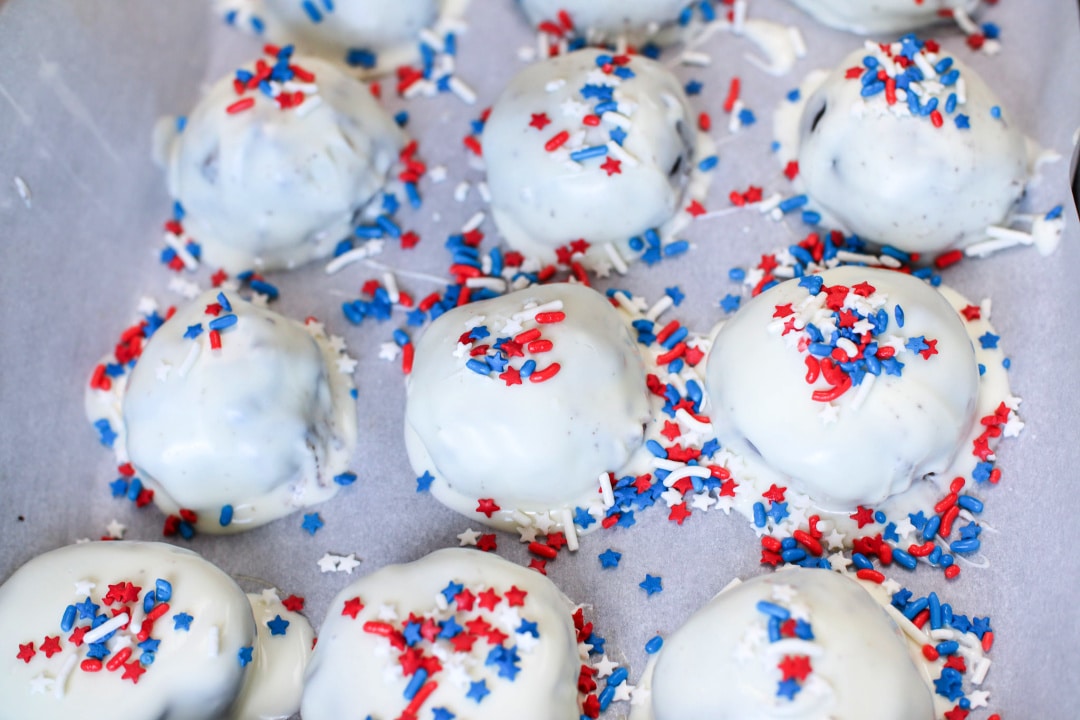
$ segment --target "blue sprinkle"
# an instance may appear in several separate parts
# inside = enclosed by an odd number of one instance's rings
[[[978,514],[982,512],[984,507],[983,503],[979,500],[969,495],[961,495],[957,500],[957,505],[966,510],[975,514]]]
[[[425,470],[423,474],[417,478],[417,493],[428,492],[435,478],[430,472]]]
[[[991,117],[995,119],[1000,119],[1002,115],[1001,107],[996,105],[991,107],[990,112]]]
[[[609,548],[598,555],[599,559],[603,568],[617,568],[621,559],[622,554]]]
[[[608,152],[606,145],[602,145],[585,148],[575,151],[570,154],[570,158],[576,162],[582,162],[589,159],[606,156]]]
[[[1047,220],[1053,220],[1057,219],[1062,216],[1063,210],[1063,206],[1059,204],[1050,210],[1044,217]]]
[[[772,618],[776,618],[782,622],[790,619],[790,613],[787,609],[768,601],[763,600],[757,602],[756,607],[758,611]]]
[[[227,329],[237,323],[237,316],[233,314],[228,314],[212,319],[208,324],[209,328],[214,331]]]
[[[808,197],[804,194],[791,197],[784,200],[779,203],[778,208],[784,213],[800,208],[806,205],[808,201]]]
[[[337,475],[333,479],[334,483],[340,486],[347,486],[353,484],[357,479],[357,474],[347,471]]]
[[[304,11],[307,15],[311,22],[317,24],[322,22],[323,16],[312,0],[303,0],[302,7]]]
[[[490,369],[487,363],[476,358],[470,358],[466,364],[467,367],[478,374],[485,376],[489,376]]]
[[[712,155],[701,160],[698,165],[699,171],[706,172],[710,171],[716,167],[719,161],[718,156]]]
[[[172,594],[172,586],[170,582],[164,579],[158,578],[155,582],[155,594],[158,602],[164,603],[170,601]]]
[[[651,655],[656,653],[663,647],[663,637],[656,635],[648,641],[645,646],[645,652]]]
[[[368,69],[374,68],[377,63],[377,56],[373,51],[357,48],[347,50],[346,57],[346,63],[353,67],[360,67]]]
[[[234,510],[232,505],[227,504],[222,506],[219,516],[219,524],[223,527],[227,527],[232,523]]]
[[[762,528],[766,526],[766,515],[764,505],[760,501],[753,504],[753,511],[754,523],[756,527]]]
[[[955,124],[958,129],[970,129],[970,125],[969,116],[962,114],[958,114],[954,120]]]
[[[667,452],[660,443],[653,439],[646,440],[646,448],[655,456],[659,458],[665,459],[669,456]]]
[[[789,101],[794,103],[798,101],[801,96],[800,89],[796,88],[789,91],[786,96]]]
[[[897,324],[899,328],[904,328],[904,320],[905,316],[902,308],[899,304],[894,307],[894,317]]]

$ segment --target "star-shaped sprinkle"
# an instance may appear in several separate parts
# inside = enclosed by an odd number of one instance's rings
[[[321,573],[336,572],[339,564],[340,558],[329,553],[327,553],[317,561]]]
[[[312,513],[303,515],[302,529],[313,535],[324,526],[324,522],[318,513]]]
[[[529,125],[538,130],[542,130],[552,122],[546,113],[540,112],[542,113],[532,113]]]
[[[460,546],[474,546],[477,544],[477,540],[480,536],[482,534],[469,528],[456,536]]]
[[[190,631],[190,625],[193,620],[193,616],[184,612],[180,612],[172,616],[175,631]]]
[[[106,527],[106,530],[108,537],[116,539],[122,539],[127,526],[120,523],[114,518]]]
[[[609,177],[613,176],[613,175],[622,173],[621,166],[621,161],[617,160],[609,155],[604,162],[599,167],[606,172]]]
[[[133,684],[137,684],[140,678],[146,671],[138,660],[123,664],[124,669],[121,680],[125,680],[130,679]]]
[[[417,486],[416,493],[429,492],[431,486],[435,479],[433,475],[428,471],[426,471],[416,479]]]
[[[241,647],[237,655],[240,666],[244,667],[252,662],[253,646]]]
[[[356,558],[355,553],[351,553],[345,556],[341,556],[337,557],[337,571],[349,574],[360,565],[360,560]]]
[[[358,596],[345,601],[341,614],[355,619],[360,611],[364,609],[364,605]]]
[[[476,512],[484,514],[486,517],[491,518],[494,513],[500,511],[501,507],[495,503],[493,499],[489,498],[479,498]]]
[[[32,658],[37,654],[33,642],[23,644],[19,644],[19,650],[16,656],[18,659],[23,661],[27,664],[29,664]]]
[[[266,623],[272,635],[285,635],[290,622],[283,619],[280,615],[276,615],[274,619],[269,621]]]
[[[651,596],[657,593],[662,592],[663,588],[662,583],[662,578],[646,574],[645,579],[638,586],[647,592],[647,596]]]
[[[468,698],[472,699],[479,704],[490,692],[487,688],[485,679],[478,681],[470,682],[469,690],[466,694]]]

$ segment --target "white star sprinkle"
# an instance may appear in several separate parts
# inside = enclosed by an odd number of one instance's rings
[[[358,361],[346,355],[341,357],[337,361],[337,367],[339,372],[346,375],[350,375],[354,372]]]
[[[852,563],[851,559],[840,553],[831,554],[828,559],[830,565],[833,570],[840,572],[846,571],[846,570]]]
[[[78,596],[89,596],[94,588],[96,588],[96,584],[88,580],[84,579],[74,583],[75,589],[75,594]]]
[[[518,530],[520,538],[520,542],[525,543],[530,543],[536,541],[537,532],[537,528],[530,526],[518,526]]]
[[[328,343],[332,349],[340,353],[345,351],[347,347],[345,339],[338,335],[330,335],[328,338]]]
[[[316,337],[325,336],[325,327],[323,323],[313,320],[305,323],[304,327],[311,336]]]
[[[827,425],[836,423],[839,418],[839,406],[829,403],[818,413],[818,415],[822,422]]]
[[[976,709],[987,706],[989,697],[989,693],[986,691],[979,690],[970,692],[967,696],[972,709]]]
[[[173,292],[189,300],[193,299],[199,295],[200,290],[197,284],[190,282],[178,277],[173,277],[168,284],[168,289]]]
[[[536,527],[541,533],[546,534],[550,531],[555,524],[550,517],[548,513],[542,512],[534,516],[533,520]]]
[[[392,621],[398,619],[399,616],[394,606],[386,604],[380,604],[376,611],[378,619],[385,621]]]
[[[839,532],[834,528],[828,535],[824,537],[829,550],[841,550],[844,546],[845,535]]]
[[[401,352],[400,346],[393,342],[385,342],[380,344],[379,349],[378,358],[382,360],[391,361],[395,361]]]
[[[158,307],[157,301],[148,296],[144,296],[139,299],[137,306],[137,311],[143,315],[148,315],[157,311]]]
[[[606,654],[604,654],[599,661],[592,666],[597,670],[599,678],[605,678],[612,674],[619,666],[619,664],[610,660]]]
[[[456,536],[460,546],[475,546],[481,533],[480,533],[469,528]]]
[[[125,531],[126,531],[126,526],[120,523],[115,518],[106,525],[107,536],[114,539],[122,539]]]
[[[338,558],[338,563],[337,572],[344,572],[351,574],[353,570],[361,564],[359,560],[355,556],[355,554],[351,553],[349,555]]]
[[[710,507],[716,503],[716,500],[706,493],[698,493],[694,498],[691,504],[693,508],[698,509],[704,512],[709,510]]]
[[[627,701],[631,699],[636,689],[627,682],[624,682],[615,688],[615,693],[612,700],[615,702]]]
[[[774,600],[785,603],[791,603],[794,599],[796,594],[794,589],[792,586],[785,584],[779,584],[772,587],[772,596]]]
[[[317,561],[319,568],[322,573],[335,572],[337,571],[338,565],[340,558],[327,553]]]
[[[172,367],[168,362],[161,360],[155,372],[158,381],[163,382],[168,379]]]
[[[43,694],[51,688],[55,682],[54,679],[46,677],[41,673],[30,680],[31,694]]]

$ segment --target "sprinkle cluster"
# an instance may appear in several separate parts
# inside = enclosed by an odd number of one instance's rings
[[[847,79],[860,81],[862,85],[861,94],[864,99],[883,98],[886,105],[894,114],[928,118],[935,127],[942,128],[945,116],[952,116],[955,126],[962,131],[970,128],[970,117],[957,111],[966,104],[966,87],[959,68],[955,67],[953,58],[942,54],[939,45],[931,40],[922,41],[912,34],[907,34],[896,43],[884,44],[867,43],[868,54],[863,58],[862,65],[849,68],[846,72]]]
[[[84,673],[113,672],[135,684],[154,664],[159,647],[162,627],[157,623],[172,611],[173,587],[168,580],[158,578],[152,588],[146,590],[127,581],[120,581],[107,585],[108,591],[95,599],[96,584],[85,580],[76,583],[76,593],[86,599],[66,606],[60,617],[58,634],[45,636],[37,647],[34,641],[20,643],[16,657],[28,665],[34,662],[40,652],[47,660],[58,654],[69,653],[56,676],[51,679],[41,675],[33,682],[51,686],[57,694],[62,694],[68,675],[77,666]],[[172,632],[188,632],[194,618],[184,611],[171,614]],[[135,620],[141,613],[141,620],[136,624]]]
[[[890,328],[890,316],[886,309],[887,296],[865,281],[851,286],[841,285],[826,286],[819,275],[809,275],[799,279],[799,285],[807,290],[810,300],[793,307],[793,303],[776,304],[770,330],[785,336],[794,333],[799,351],[805,358],[807,383],[814,386],[821,378],[830,387],[813,391],[812,399],[817,402],[828,403],[838,399],[854,386],[861,386],[863,391],[856,397],[856,404],[870,388],[872,379],[883,374],[900,376],[905,366],[900,357],[920,357],[925,361],[937,353],[937,340],[915,335],[905,340],[895,335],[886,335]],[[892,311],[892,321],[902,330],[905,321],[902,307],[898,303]]]
[[[556,361],[540,367],[535,359],[552,350],[553,342],[543,337],[542,327],[563,322],[566,318],[561,301],[556,300],[539,306],[534,303],[525,306],[500,329],[499,333],[510,333],[491,342],[485,342],[491,335],[489,328],[482,324],[474,324],[459,337],[455,354],[459,357],[468,357],[465,364],[468,369],[485,377],[496,377],[508,386],[521,385],[525,379],[533,383],[541,383],[553,378],[562,368]]]
[[[233,87],[238,99],[225,108],[228,114],[236,114],[253,108],[260,94],[275,101],[281,110],[295,109],[302,116],[321,104],[314,74],[291,62],[294,48],[290,45],[279,47],[267,44],[263,50],[272,62],[259,58],[253,71],[242,68],[235,72]]]
[[[813,672],[810,652],[797,652],[805,646],[811,646],[815,638],[811,624],[807,619],[795,616],[791,610],[778,600],[786,595],[779,591],[773,601],[761,600],[755,606],[766,622],[768,644],[784,642],[785,651],[776,665],[780,678],[777,685],[776,696],[791,702],[804,688],[807,680]],[[790,590],[790,588],[776,587],[777,591]]]

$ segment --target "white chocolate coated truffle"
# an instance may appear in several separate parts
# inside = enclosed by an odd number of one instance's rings
[[[198,529],[211,532],[233,532],[251,528],[331,497],[339,487],[332,478],[345,470],[357,440],[356,408],[351,377],[335,367],[339,354],[317,324],[304,325],[230,295],[231,310],[222,308],[215,318],[205,310],[219,301],[215,291],[209,291],[178,311],[152,335],[131,375],[123,399],[123,421],[127,452],[144,479],[155,489],[155,502],[170,514],[183,507],[199,513]],[[219,332],[221,348],[213,349],[209,322],[232,315],[236,323]],[[233,521],[225,527],[218,520],[225,505],[232,507]]]
[[[201,244],[204,262],[234,273],[250,269],[271,270],[295,267],[330,254],[340,240],[350,235],[356,214],[383,189],[404,142],[404,135],[364,85],[334,65],[314,58],[294,57],[290,64],[314,75],[312,82],[295,79],[282,85],[284,93],[303,93],[304,100],[296,107],[280,108],[278,102],[256,89],[237,96],[233,74],[220,80],[190,113],[183,129],[172,138],[166,150],[168,190],[183,207],[185,231]],[[229,113],[228,108],[247,99],[255,100],[253,106]]]
[[[652,670],[649,702],[632,715],[633,720],[683,720],[687,718],[709,718],[713,720],[857,720],[870,716],[884,720],[928,720],[936,716],[927,672],[914,662],[908,642],[883,608],[860,583],[826,570],[796,568],[757,578],[726,589],[695,614],[676,633],[667,638]],[[759,609],[759,601],[770,604],[769,610],[804,623],[799,631],[808,638],[786,633],[774,642],[769,633],[769,614]],[[782,665],[791,669],[796,690],[790,699],[780,691],[793,692],[790,684],[784,688]]]
[[[858,505],[872,506],[902,491],[927,474],[945,471],[960,452],[975,419],[980,377],[972,344],[961,319],[945,298],[923,281],[893,271],[843,266],[802,281],[823,283],[816,295],[798,279],[785,282],[751,300],[720,328],[707,361],[707,385],[711,398],[713,424],[723,445],[788,477],[791,485],[826,510],[854,510]],[[859,371],[838,372],[855,353]],[[824,344],[812,345],[810,325],[824,338]],[[877,375],[862,368],[878,365]]]
[[[797,6],[825,25],[860,34],[896,34],[943,22],[942,12],[958,10],[971,14],[978,6],[981,0],[790,0]]]
[[[588,288],[567,283],[535,287],[454,309],[434,321],[418,342],[407,394],[405,433],[410,462],[418,475],[428,471],[436,479],[430,490],[442,502],[462,513],[475,514],[480,499],[493,499],[502,511],[478,520],[506,525],[513,510],[541,512],[596,502],[599,474],[619,470],[643,442],[644,427],[650,416],[643,361],[624,320],[602,295]],[[566,316],[561,321],[541,322],[549,312]],[[532,376],[522,377],[526,363],[536,365]],[[486,363],[505,368],[481,373]],[[493,346],[501,338],[511,340],[496,351]],[[474,339],[461,343],[462,335],[471,333]]]
[[[572,616],[574,607],[547,577],[481,551],[452,548],[438,551],[412,563],[386,567],[349,585],[331,602],[307,676],[301,709],[304,720],[362,720],[367,717],[398,718],[409,708],[415,717],[432,717],[436,708],[473,720],[542,720],[580,717],[576,684],[581,661]],[[404,675],[405,656],[411,654],[426,669]],[[415,693],[406,694],[411,683]]]
[[[985,238],[987,226],[1003,223],[1024,189],[1028,174],[1026,139],[992,92],[974,72],[955,59],[923,49],[913,53],[915,65],[897,73],[895,59],[902,45],[896,42],[891,59],[875,45],[852,53],[829,75],[810,81],[802,90],[806,102],[780,109],[777,120],[782,159],[798,159],[797,185],[840,226],[864,239],[910,252],[930,253],[961,247]],[[892,104],[885,86],[897,78],[891,77],[876,86],[881,90],[866,98],[859,71],[846,78],[849,69],[860,68],[865,75],[867,56],[877,70],[906,75],[921,73],[924,79],[908,86],[918,99],[919,115],[914,115],[907,93],[900,87]],[[951,97],[956,105],[950,113]]]
[[[482,141],[493,217],[501,234],[515,249],[544,260],[554,259],[556,248],[581,238],[595,244],[618,243],[624,246],[629,238],[664,225],[683,207],[695,162],[699,139],[693,114],[679,81],[662,65],[635,55],[621,65],[607,64],[604,52],[588,49],[537,62],[518,73],[496,101],[484,129]]]
[[[266,720],[290,717],[299,707],[301,685],[314,633],[304,618],[285,609],[273,594],[247,596],[228,575],[193,552],[165,544],[133,542],[97,542],[68,546],[39,556],[18,569],[0,588],[0,646],[5,649],[0,681],[4,717],[58,720],[74,717],[114,717],[129,720]],[[94,631],[94,616],[110,619],[127,614],[128,625]],[[96,671],[92,658],[101,649],[108,650]],[[250,656],[250,662],[241,663],[241,652]],[[163,597],[161,581],[168,584]]]
[[[688,3],[683,0],[521,0],[522,7],[534,27],[545,21],[558,22],[560,10],[566,12],[572,21],[575,30],[590,37],[602,39],[612,39],[623,37],[639,40],[655,35],[659,28],[674,23]]]

